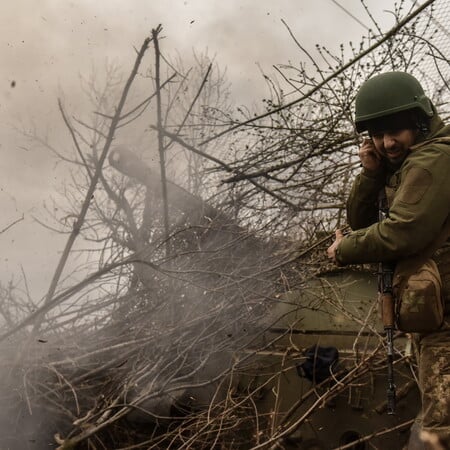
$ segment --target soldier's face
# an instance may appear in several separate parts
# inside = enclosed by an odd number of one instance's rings
[[[410,129],[394,129],[392,130],[378,131],[372,134],[371,137],[378,153],[387,158],[391,163],[396,165],[401,164],[406,157],[409,151],[409,148],[415,143],[417,136],[417,131]]]

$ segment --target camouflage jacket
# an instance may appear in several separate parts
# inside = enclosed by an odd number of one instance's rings
[[[355,179],[347,204],[348,221],[353,231],[344,237],[336,250],[336,260],[339,265],[362,263],[396,261],[412,256],[421,254],[437,237],[450,214],[450,125],[446,126],[436,114],[432,120],[430,133],[424,139],[413,146],[399,169],[393,171],[385,170],[375,176],[371,176],[363,170]],[[384,188],[391,192],[389,218],[378,223],[378,193]],[[450,251],[447,257],[450,268]]]

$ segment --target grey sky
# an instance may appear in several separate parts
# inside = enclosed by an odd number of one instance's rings
[[[93,64],[100,68],[106,59],[117,62],[127,73],[135,57],[133,46],[138,47],[153,28],[161,23],[166,37],[162,43],[163,51],[168,55],[206,49],[228,73],[236,103],[258,103],[264,95],[264,85],[257,63],[267,72],[272,72],[271,66],[289,61],[298,62],[303,58],[281,21],[285,20],[299,41],[311,51],[317,42],[336,50],[341,42],[358,42],[365,29],[330,0],[129,0],[17,0],[13,2],[2,1],[0,5],[1,28],[0,103],[0,198],[3,212],[0,222],[0,230],[24,214],[24,220],[1,235],[0,280],[5,283],[13,274],[20,279],[20,263],[28,277],[33,295],[42,295],[48,286],[65,239],[52,235],[33,222],[32,216],[41,212],[43,202],[48,200],[64,176],[64,171],[47,152],[28,148],[12,127],[22,121],[28,125],[31,119],[37,128],[53,133],[63,128],[57,109],[57,97],[62,90],[69,101],[80,97],[78,74],[88,75]],[[394,0],[366,0],[371,11],[385,30],[393,26],[393,16],[383,10],[393,9]],[[369,26],[370,20],[358,0],[339,0],[340,4]]]

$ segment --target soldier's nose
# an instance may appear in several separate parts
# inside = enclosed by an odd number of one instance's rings
[[[384,145],[385,149],[391,149],[396,145],[396,141],[395,140],[392,136],[388,135],[385,135],[384,138]]]

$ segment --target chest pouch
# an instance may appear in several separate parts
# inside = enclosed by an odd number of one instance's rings
[[[396,325],[399,330],[406,332],[413,332],[422,333],[434,331],[440,328],[444,319],[444,305],[441,292],[442,288],[441,278],[436,263],[430,258],[419,262],[414,259],[400,261],[396,266],[393,279],[393,293],[396,300],[395,305],[395,313]]]

